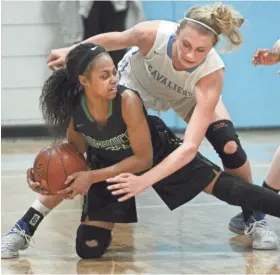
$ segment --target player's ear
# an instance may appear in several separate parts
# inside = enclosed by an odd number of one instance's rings
[[[86,84],[87,80],[85,76],[81,75],[78,76],[79,81],[82,86],[86,86]]]

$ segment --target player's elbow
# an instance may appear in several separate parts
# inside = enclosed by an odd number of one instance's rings
[[[182,157],[187,156],[191,159],[193,159],[197,153],[198,147],[196,144],[188,142],[183,142],[182,147],[183,152]]]
[[[139,157],[139,162],[142,169],[141,169],[142,171],[147,170],[151,168],[153,164],[153,154],[146,154],[146,155],[141,157],[140,159]]]
[[[151,154],[150,158],[147,159],[145,163],[146,169],[148,169],[152,168],[153,164],[153,157]]]
[[[133,36],[134,42],[134,46],[138,46],[144,42],[150,39],[151,35],[150,30],[151,32],[151,23],[147,21],[145,21],[137,24],[133,27],[131,28],[131,32]]]

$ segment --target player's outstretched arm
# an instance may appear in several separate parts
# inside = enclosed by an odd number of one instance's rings
[[[128,48],[135,46],[139,47],[140,52],[144,55],[151,49],[155,39],[159,22],[157,21],[145,21],[147,22],[142,22],[129,29],[122,32],[110,32],[93,36],[81,42],[70,47],[57,49],[53,49],[50,54],[47,61],[48,67],[53,70],[56,68],[60,68],[64,66],[67,54],[74,48],[78,45],[82,43],[92,43],[103,47],[108,51],[118,50]]]

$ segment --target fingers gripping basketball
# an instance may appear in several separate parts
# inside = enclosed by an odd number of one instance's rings
[[[72,145],[67,143],[61,144],[56,144],[41,150],[35,159],[33,168],[34,178],[35,181],[40,183],[40,188],[44,190],[48,191],[48,193],[54,195],[57,191],[66,188],[65,182],[68,176],[74,173],[74,172],[85,171],[87,170],[86,162],[82,154],[77,151],[76,147]]]

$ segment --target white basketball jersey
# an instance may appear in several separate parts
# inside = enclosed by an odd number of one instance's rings
[[[166,111],[171,108],[183,119],[186,117],[195,104],[195,99],[194,88],[197,82],[203,77],[223,67],[225,65],[213,47],[204,61],[200,65],[185,71],[176,71],[172,65],[171,54],[172,45],[178,25],[176,23],[165,21],[161,21],[153,47],[146,56],[142,56],[138,50],[138,47],[133,47],[118,64],[119,78],[120,84],[134,90],[138,91],[146,107],[158,111]]]

